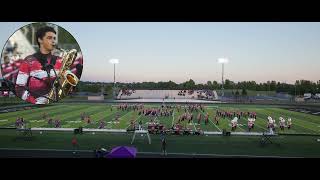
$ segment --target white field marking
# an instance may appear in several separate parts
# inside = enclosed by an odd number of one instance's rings
[[[320,112],[315,112],[317,113],[311,113],[315,115],[317,114],[320,114]]]
[[[300,122],[298,121],[302,122],[301,121],[305,122],[316,125],[320,125],[317,123],[316,123],[306,120],[300,119],[296,119],[299,120],[294,122]],[[300,126],[303,127],[305,126]]]
[[[205,108],[210,109],[214,109],[215,108],[216,109],[220,107],[218,106],[208,106]]]
[[[293,157],[277,156],[265,156],[249,155],[233,155],[217,154],[212,154],[196,153],[166,153],[169,155],[178,155],[195,156],[205,156],[222,157],[250,157],[267,158],[304,158],[302,157]],[[138,154],[152,154],[159,155],[162,153],[154,152],[138,152]]]
[[[124,115],[119,118],[119,121],[124,117],[130,113],[134,112],[132,111],[127,112],[125,115]]]
[[[305,158],[303,157],[297,157],[275,156],[266,156],[248,155],[232,155],[218,154],[214,154],[196,153],[166,153],[169,155],[177,155],[196,156],[204,156],[223,157],[249,157],[268,158]],[[25,151],[48,151],[65,152],[72,152],[75,150],[63,149],[35,149],[11,148],[0,148],[0,150],[6,150]],[[161,155],[161,153],[155,152],[137,152],[137,154],[148,154]],[[76,150],[79,152],[88,152],[90,153],[94,151],[92,150]]]
[[[7,122],[9,120],[5,119],[4,120],[0,120],[0,122]]]
[[[142,114],[134,121],[135,124],[136,122],[142,115]],[[127,130],[130,126],[131,125],[129,121],[129,124],[127,128],[126,128]]]
[[[158,117],[157,115],[156,118],[155,117],[154,121],[156,124],[156,120]],[[158,123],[159,123],[159,122],[158,121]]]
[[[192,123],[194,127],[194,130],[197,131],[195,124],[192,119]],[[186,107],[188,114],[190,114],[188,109]]]
[[[67,121],[67,123],[81,123],[81,121]]]
[[[44,122],[44,120],[30,120],[30,122]]]
[[[297,123],[294,125],[297,126],[307,129],[308,129],[312,131],[317,131],[312,129],[311,129],[302,125],[300,125]],[[315,124],[317,123],[312,123],[314,124]],[[302,121],[304,120],[299,120]],[[313,122],[309,122],[311,123]]]
[[[267,129],[255,123],[254,122],[254,126],[260,127],[261,129],[266,130],[267,130]]]
[[[109,115],[107,116],[110,116],[116,113],[118,111],[114,111]],[[111,122],[109,121],[105,123]],[[101,118],[104,119],[104,117]]]
[[[245,133],[245,130],[239,126],[244,126],[241,124],[237,124],[237,128],[238,127],[244,131]],[[232,127],[232,124],[227,124],[231,127]]]
[[[112,124],[111,126],[111,124],[107,124],[106,127],[106,129],[111,129]]]
[[[133,111],[130,111],[128,112],[124,115],[120,117],[119,116],[119,121],[109,121],[106,123],[112,124],[116,124],[120,123],[120,120],[125,116],[132,112]]]
[[[211,119],[209,117],[210,122],[221,132],[221,129],[213,123]],[[204,112],[201,111],[203,115],[205,115]]]
[[[239,126],[238,125],[241,125],[237,123],[237,128],[238,127],[244,131],[245,133],[246,131],[244,129]],[[239,120],[240,122],[240,119]]]
[[[194,131],[197,131],[195,124],[196,123],[192,123],[194,127]],[[198,125],[198,124],[197,123],[197,125]]]
[[[172,117],[173,116],[172,124],[171,128],[173,126],[174,122],[174,115],[175,109],[174,108],[173,113]]]
[[[109,121],[106,123],[111,124],[119,124],[121,122],[115,121]]]

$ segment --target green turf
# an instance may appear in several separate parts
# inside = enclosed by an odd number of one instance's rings
[[[320,147],[319,136],[279,136],[272,139],[273,144],[260,145],[260,137],[246,136],[232,136],[228,137],[220,136],[173,136],[167,136],[167,149],[168,153],[204,154],[240,155],[271,156],[300,157],[320,157]],[[71,140],[74,135],[72,132],[44,132],[41,134],[35,130],[33,133],[33,138],[29,141],[23,140],[19,134],[14,130],[0,129],[0,148],[36,149],[59,149],[70,150],[72,149]],[[159,135],[151,135],[152,144],[148,145],[146,137],[137,136],[133,145],[130,144],[133,133],[123,134],[100,133],[98,132],[94,134],[90,133],[85,133],[77,136],[80,147],[83,150],[92,150],[98,147],[103,147],[110,149],[113,147],[121,145],[133,146],[137,148],[138,152],[149,152],[160,153],[161,145]]]
[[[22,117],[29,122],[31,127],[52,127],[42,117],[43,113],[46,112],[53,120],[57,119],[61,119],[61,124],[63,128],[76,128],[80,126],[87,128],[98,128],[100,120],[105,121],[107,129],[127,129],[130,125],[130,120],[134,118],[137,122],[141,120],[145,128],[147,127],[147,123],[150,122],[150,117],[143,115],[139,116],[137,111],[121,111],[114,107],[111,112],[111,105],[99,103],[69,103],[67,104],[57,104],[45,107],[36,108],[29,110],[23,110],[15,112],[4,113],[0,114],[0,127],[13,127],[17,117]],[[197,116],[200,112],[193,112],[194,117],[192,123],[190,124],[186,121],[180,123],[184,127],[188,127],[193,130],[199,127],[205,131],[222,131],[223,129],[230,130],[231,128],[229,118],[220,118],[219,125],[215,125],[214,119],[213,119],[216,114],[216,110],[241,111],[253,111],[257,113],[257,119],[255,122],[255,128],[251,131],[256,132],[262,132],[267,131],[267,117],[270,116],[274,118],[278,124],[280,115],[285,118],[291,117],[293,125],[290,130],[286,129],[283,131],[276,127],[276,131],[280,133],[297,134],[305,133],[310,134],[320,134],[320,116],[290,111],[277,106],[265,105],[238,105],[218,104],[216,105],[209,105],[205,107],[205,112],[201,112],[203,117],[207,112],[209,115],[209,123],[205,125],[204,117],[198,126]],[[157,121],[165,125],[168,130],[174,124],[178,122],[178,117],[182,115],[185,111],[184,105],[182,105],[179,111],[175,108],[172,116],[162,116],[156,118]],[[247,122],[247,118],[243,117],[238,122],[239,125],[235,132],[244,132],[248,131]],[[80,116],[81,112],[90,115],[92,122],[89,124],[81,120]],[[119,123],[114,122],[116,114],[120,115]],[[145,107],[160,107],[160,105],[152,104],[154,105],[145,105]]]

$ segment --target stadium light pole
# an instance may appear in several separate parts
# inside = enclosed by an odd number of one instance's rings
[[[115,75],[115,65],[119,63],[119,60],[117,59],[110,59],[109,62],[114,65],[114,80],[113,95],[115,99],[115,90],[116,86]]]
[[[221,87],[222,91],[222,99],[224,96],[224,86],[223,88],[224,82],[224,64],[228,63],[230,61],[226,58],[219,58],[218,61],[218,63],[222,64],[222,89]]]

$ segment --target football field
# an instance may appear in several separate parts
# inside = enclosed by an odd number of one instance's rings
[[[48,123],[48,118],[57,119],[61,119],[61,128],[76,128],[80,127],[97,129],[101,121],[105,122],[105,129],[126,129],[130,127],[131,120],[137,122],[141,121],[145,129],[148,125],[152,120],[164,125],[168,129],[178,122],[179,117],[186,112],[191,113],[185,105],[180,105],[179,109],[172,106],[173,112],[171,116],[159,116],[151,117],[140,114],[132,109],[126,110],[118,110],[116,104],[89,103],[85,104],[79,103],[67,103],[63,104],[57,104],[13,112],[3,113],[0,114],[0,127],[15,127],[15,122],[18,117],[23,117],[28,124],[28,126],[33,128],[38,127],[49,128],[55,126]],[[221,111],[236,112],[254,112],[257,114],[257,118],[255,122],[255,126],[252,132],[263,132],[267,131],[267,117],[270,116],[276,120],[276,130],[278,133],[295,134],[320,134],[320,116],[292,111],[280,107],[264,105],[233,105],[221,104],[217,105],[204,105],[204,111],[193,111],[193,121],[189,123],[187,120],[181,122],[182,127],[187,127],[194,131],[199,128],[205,131],[211,131],[220,132],[224,130],[231,131],[231,118],[220,118],[218,126],[214,121],[217,110]],[[238,126],[235,132],[248,132],[247,122],[248,117],[242,116],[238,121]],[[288,129],[280,130],[279,125],[279,116],[288,120],[289,116],[292,120],[292,128]],[[161,104],[152,104],[148,105],[144,105],[144,109],[153,108],[161,108]],[[81,118],[81,113],[90,116],[92,122],[88,123]],[[208,113],[209,115],[209,121],[206,125],[203,117]],[[198,125],[197,117],[200,113],[202,115],[202,119]],[[45,112],[47,115],[46,119],[43,117]],[[116,116],[118,116],[120,120],[116,121]]]

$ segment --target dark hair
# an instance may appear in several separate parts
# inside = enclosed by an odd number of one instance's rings
[[[42,39],[45,35],[47,32],[52,32],[56,34],[56,32],[53,27],[45,26],[40,28],[39,28],[37,32],[36,33],[36,40],[39,47],[40,49],[40,45],[38,41],[38,38]]]

